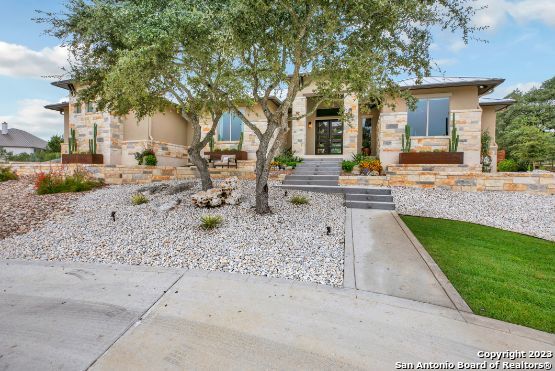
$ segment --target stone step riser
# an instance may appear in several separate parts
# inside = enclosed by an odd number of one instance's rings
[[[346,201],[345,205],[347,208],[362,209],[369,209],[390,210],[395,210],[395,205],[392,203],[369,202],[368,202]]]
[[[343,192],[340,187],[334,186],[323,186],[313,187],[309,186],[293,185],[289,185],[283,184],[283,185],[278,188],[280,188],[286,190],[296,190],[309,192],[324,193],[343,193]]]
[[[307,185],[328,186],[337,186],[338,182],[334,180],[325,180],[319,181],[315,180],[311,181],[302,181],[286,180],[282,183],[285,185]]]
[[[382,189],[378,188],[370,188],[366,189],[362,188],[349,188],[345,187],[344,189],[344,193],[349,194],[354,194],[375,195],[391,195],[391,190],[386,188]]]
[[[341,170],[341,167],[339,166],[329,165],[331,166],[316,166],[302,165],[298,165],[297,164],[296,169],[324,169]]]
[[[346,200],[349,201],[367,201],[388,202],[393,202],[393,197],[389,195],[379,195],[357,194],[346,194]]]
[[[287,175],[284,180],[304,181],[317,180],[333,180],[338,181],[339,177],[335,175],[307,175],[296,174],[292,175]]]

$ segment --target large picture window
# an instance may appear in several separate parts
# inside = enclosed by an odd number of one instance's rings
[[[243,122],[239,117],[232,113],[226,111],[221,117],[217,128],[219,141],[240,141],[240,136],[243,130]]]
[[[411,128],[411,135],[418,136],[443,136],[448,135],[449,105],[449,98],[428,98],[424,99],[418,99],[416,109],[408,112],[408,123]]]

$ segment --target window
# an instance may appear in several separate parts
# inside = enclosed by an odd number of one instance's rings
[[[367,117],[363,119],[362,134],[362,147],[365,148],[370,148],[371,146],[371,139],[372,123],[372,119]]]
[[[78,114],[81,113],[81,104],[74,104],[74,112]]]
[[[90,113],[96,112],[95,108],[93,103],[87,103],[87,112]]]
[[[431,98],[427,99],[418,99],[416,109],[408,112],[408,123],[411,128],[411,134],[415,136],[443,136],[448,135],[449,113],[449,98]]]
[[[239,117],[232,113],[226,112],[221,117],[217,127],[218,133],[218,141],[239,141],[241,133],[243,132],[243,122]]]
[[[340,109],[338,108],[325,108],[321,109],[317,109],[316,112],[316,116],[318,117],[335,116],[339,116],[340,112]]]

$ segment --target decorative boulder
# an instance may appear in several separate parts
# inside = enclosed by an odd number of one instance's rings
[[[231,177],[233,178],[228,178],[223,181],[218,188],[213,188],[206,191],[202,191],[192,195],[191,200],[194,205],[198,207],[216,207],[225,204],[236,205],[241,202],[241,193],[237,190],[238,184],[238,177]]]

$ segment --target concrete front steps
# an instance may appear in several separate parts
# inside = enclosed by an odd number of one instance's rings
[[[395,210],[395,205],[391,194],[391,190],[387,188],[369,188],[349,187],[318,185],[283,184],[277,187],[290,190],[296,190],[312,192],[331,193],[343,193],[345,196],[345,205],[347,208],[368,209]]]
[[[323,158],[321,159],[306,159],[296,167],[292,175],[286,176],[283,182],[284,185],[297,186],[338,186],[338,182],[341,169],[341,159],[331,159]]]

